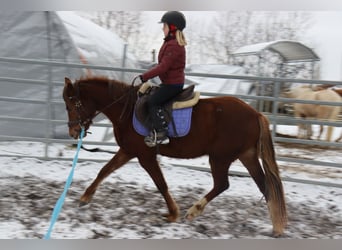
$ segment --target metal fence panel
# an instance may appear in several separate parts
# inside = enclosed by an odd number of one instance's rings
[[[273,107],[272,112],[265,113],[268,117],[273,128],[272,136],[275,142],[281,142],[320,146],[342,148],[342,143],[310,140],[304,140],[293,138],[285,138],[277,136],[275,132],[277,126],[283,124],[294,125],[299,122],[311,124],[325,125],[329,125],[337,127],[342,127],[342,121],[331,122],[327,121],[305,120],[291,117],[278,114],[277,105],[280,103],[293,103],[294,101],[302,103],[314,103],[326,105],[342,106],[342,103],[330,102],[324,102],[300,100],[285,98],[279,96],[279,85],[284,82],[315,84],[332,84],[341,85],[342,82],[336,81],[322,81],[301,79],[274,78],[250,76],[216,74],[188,73],[188,75],[195,76],[215,78],[238,79],[261,82],[273,82],[275,86],[274,96],[260,96],[232,95],[244,100],[258,100],[269,101],[273,103]],[[53,82],[47,83],[45,81],[34,79],[21,79],[4,77],[0,76],[0,89],[2,82],[21,83],[31,85],[40,85],[45,86],[49,84],[49,89],[48,96],[44,99],[40,100],[36,100],[28,98],[17,98],[2,96],[0,91],[0,102],[7,106],[11,103],[19,103],[23,105],[42,105],[46,108],[45,112],[51,112],[51,106],[64,106],[64,102],[62,101],[62,97],[55,99],[51,97],[52,86],[61,86],[62,82]],[[66,144],[73,145],[76,141],[66,138],[56,139],[52,133],[47,133],[45,137],[11,136],[0,134],[0,141],[27,141],[44,143],[45,147],[45,151],[44,155],[29,156],[46,160],[71,160],[67,157],[57,157],[49,155],[49,146],[53,143]],[[105,66],[76,64],[72,63],[57,62],[12,58],[0,58],[0,62],[13,62],[23,64],[37,64],[55,67],[87,68],[101,70],[107,70],[136,73],[140,73],[144,71],[140,69],[117,68]],[[29,123],[44,123],[48,126],[63,126],[66,131],[67,129],[65,120],[53,119],[50,115],[40,118],[40,119],[13,115],[11,116],[0,114],[0,122],[13,121],[20,123],[21,125]],[[342,168],[342,163],[315,161],[285,157],[279,157],[277,161],[294,162],[331,167]],[[342,187],[340,184],[330,184],[323,182],[312,182],[305,180],[291,178],[286,178],[290,181],[323,185],[329,185],[333,187]],[[109,146],[113,146],[113,142],[95,141],[86,141],[84,145]],[[92,127],[99,127],[111,129],[111,124],[104,124],[95,122]],[[206,93],[202,92],[202,96],[217,96],[223,94],[217,93]],[[0,157],[8,157],[13,156],[12,154],[0,153]],[[19,154],[15,157],[28,157],[28,156]],[[195,166],[190,166],[183,165],[183,166],[199,169]],[[246,175],[246,173],[233,173],[235,174]],[[92,159],[84,159],[80,158],[81,161]],[[176,162],[174,166],[180,166]]]

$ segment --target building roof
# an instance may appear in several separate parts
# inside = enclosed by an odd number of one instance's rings
[[[240,94],[245,95],[249,94],[252,87],[252,83],[243,80],[237,79],[215,78],[185,75],[185,82],[197,85],[196,86],[196,91],[205,92],[217,93],[230,94]],[[189,73],[193,72],[196,73],[222,74],[231,75],[244,75],[245,71],[243,67],[231,65],[223,64],[191,64],[186,66],[186,72]]]
[[[317,61],[321,59],[318,56],[313,50],[301,43],[296,41],[286,40],[278,40],[274,41],[254,44],[241,47],[232,53],[233,57],[234,56],[260,55],[264,50],[269,50],[279,54],[283,59],[285,63],[293,62],[306,61]]]

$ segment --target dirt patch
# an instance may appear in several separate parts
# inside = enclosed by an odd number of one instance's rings
[[[78,208],[78,200],[88,182],[79,181],[73,182],[68,194],[57,224],[64,227],[56,226],[55,237],[68,238],[77,238],[77,231],[87,231],[88,238],[211,238],[271,238],[270,234],[271,226],[265,202],[258,197],[240,197],[224,195],[218,197],[208,205],[203,215],[190,222],[183,219],[176,223],[167,223],[161,215],[166,212],[165,202],[157,190],[142,186],[137,183],[128,183],[118,180],[115,185],[102,185],[96,194],[93,201],[88,207]],[[1,210],[0,221],[15,222],[20,223],[23,227],[15,238],[42,238],[50,218],[54,206],[64,187],[64,183],[43,180],[34,176],[26,176],[19,180],[11,177],[6,177],[6,183],[10,180],[11,185],[3,185],[0,178],[0,192],[2,196],[0,203]],[[325,210],[313,201],[309,201],[306,203],[288,202],[289,225],[283,238],[341,238],[342,221],[340,208],[333,201],[329,201]],[[181,214],[185,215],[186,211],[201,195],[205,190],[199,188],[195,191],[186,187],[184,187],[174,195],[180,206]]]

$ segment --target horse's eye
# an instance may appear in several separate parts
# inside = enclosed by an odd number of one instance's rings
[[[71,110],[67,107],[69,106],[66,106],[66,110],[69,111]]]

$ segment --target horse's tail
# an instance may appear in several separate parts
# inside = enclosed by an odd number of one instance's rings
[[[271,136],[269,128],[269,123],[267,119],[264,115],[259,116],[260,133],[259,142],[258,140],[259,155],[261,159],[265,175],[265,199],[266,199],[272,222],[274,235],[277,236],[281,235],[287,223],[287,214],[284,193],[282,182],[279,175],[279,170],[276,161],[275,157],[275,153]]]

